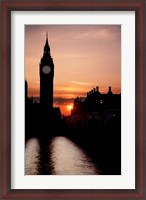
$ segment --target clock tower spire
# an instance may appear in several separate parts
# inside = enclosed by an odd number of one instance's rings
[[[44,48],[44,52],[50,52],[50,49],[48,41],[48,31],[46,34],[46,42]]]
[[[53,107],[53,87],[54,69],[54,65],[53,60],[51,56],[49,43],[48,40],[48,33],[46,33],[46,42],[44,46],[44,49],[43,56],[40,61],[40,94],[40,103],[44,108],[48,109],[52,109]]]

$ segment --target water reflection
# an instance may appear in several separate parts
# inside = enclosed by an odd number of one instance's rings
[[[59,175],[88,175],[86,174],[94,175],[99,173],[95,166],[92,162],[90,158],[85,154],[85,152],[74,143],[70,140],[64,137],[56,137],[52,140],[51,147],[51,159],[53,167],[53,171],[52,174]]]
[[[35,175],[39,174],[38,166],[39,164],[39,153],[40,149],[38,140],[36,138],[32,138],[28,140],[26,144],[25,151],[25,174],[28,175]]]
[[[39,140],[35,138],[29,139],[26,144],[25,151],[25,175],[89,175],[87,174],[92,175],[99,174],[98,170],[89,157],[82,149],[70,140],[65,137],[55,137],[48,141],[46,139],[45,141]]]

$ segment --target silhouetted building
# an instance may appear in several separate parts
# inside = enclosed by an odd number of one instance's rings
[[[109,90],[107,94],[110,95],[112,95],[113,94],[111,88],[111,86],[109,86]]]
[[[41,57],[40,66],[40,102],[42,106],[51,109],[53,108],[53,87],[54,69],[54,65],[53,60],[50,53],[50,49],[48,41],[48,35],[46,35],[46,42],[44,48],[44,53],[42,59]]]
[[[110,85],[108,92],[106,93],[108,94],[102,94],[99,92],[99,88],[97,85],[97,87],[92,89],[91,91],[87,92],[87,95],[84,101],[80,101],[82,100],[78,97],[74,100],[74,103],[73,108],[71,114],[79,114],[95,112],[103,110],[114,109],[121,109],[121,94],[113,94],[111,87]]]
[[[58,134],[59,128],[61,125],[61,112],[59,107],[55,108],[53,108],[53,87],[54,69],[54,65],[53,60],[50,53],[50,49],[48,41],[48,33],[46,36],[46,42],[44,46],[44,50],[43,57],[41,58],[39,70],[40,80],[40,103],[35,102],[34,104],[33,99],[34,98],[28,98],[28,85],[26,80],[25,83],[25,128],[26,138],[32,137],[33,136],[44,137],[44,139],[47,135],[49,137],[53,135]]]
[[[33,97],[28,97],[28,84],[26,80],[25,81],[25,106],[27,110],[27,106],[33,103]]]
[[[25,101],[28,97],[28,84],[26,80],[25,81]]]

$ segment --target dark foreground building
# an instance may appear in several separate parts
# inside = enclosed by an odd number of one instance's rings
[[[87,96],[82,101],[82,98],[78,97],[74,100],[74,103],[71,115],[66,118],[66,122],[68,129],[67,133],[69,132],[71,136],[69,136],[73,139],[89,153],[92,157],[94,161],[98,166],[101,170],[103,174],[110,174],[112,175],[117,174],[121,174],[121,94],[113,94],[110,86],[107,94],[101,94],[98,87],[94,88],[94,89],[87,93]]]
[[[116,109],[121,110],[121,94],[113,94],[113,93],[110,86],[109,89],[107,93],[106,94],[102,94],[99,92],[99,88],[98,86],[92,90],[88,92],[86,97],[83,101],[82,99],[78,97],[74,100],[74,104],[73,109],[71,113],[73,114],[71,115],[76,114],[89,113],[103,111],[110,110],[114,110]]]

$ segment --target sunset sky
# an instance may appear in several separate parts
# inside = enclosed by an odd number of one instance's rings
[[[39,97],[39,86],[40,82],[39,73],[39,66],[40,60],[43,55],[43,50],[46,39],[46,32],[48,32],[48,39],[54,63],[54,106],[60,106],[62,114],[70,114],[70,109],[69,105],[73,103],[73,99],[78,96],[82,97],[86,96],[86,93],[98,85],[100,93],[106,93],[108,90],[108,86],[111,86],[113,93],[121,93],[121,25],[25,25],[25,78],[28,83],[28,95],[30,96]]]

